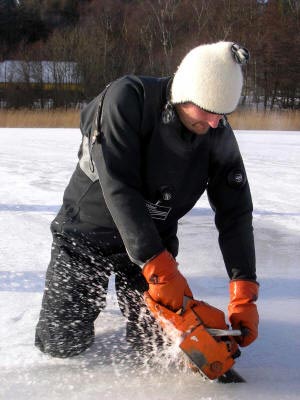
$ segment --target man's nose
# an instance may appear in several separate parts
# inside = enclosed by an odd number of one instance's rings
[[[208,119],[208,123],[211,128],[217,128],[218,125],[220,120],[222,117],[223,116],[216,114],[212,114],[214,115],[210,115]]]

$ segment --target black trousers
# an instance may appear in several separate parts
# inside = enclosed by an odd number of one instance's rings
[[[108,284],[110,275],[115,273],[115,280],[116,292],[120,309],[127,321],[127,340],[136,348],[142,347],[148,343],[160,340],[159,328],[147,311],[142,298],[144,292],[149,287],[139,267],[131,262],[126,253],[110,254],[102,248],[90,243],[84,238],[76,239],[54,234],[50,263],[47,270],[45,288],[39,320],[36,329],[35,345],[42,351],[55,357],[68,357],[76,355],[87,349],[92,343],[94,339],[94,322],[100,313],[105,307]]]

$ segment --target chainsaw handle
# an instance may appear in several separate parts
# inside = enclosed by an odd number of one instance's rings
[[[232,330],[226,329],[224,329],[206,328],[207,332],[211,334],[213,336],[220,336],[218,337],[225,336],[239,336],[244,335],[243,329],[239,330],[239,329]],[[188,296],[184,296],[182,308],[176,312],[180,315],[184,314],[184,313],[188,308],[188,306],[189,302],[194,300],[193,298]],[[196,314],[196,315],[199,319],[201,321],[200,317]]]
[[[220,329],[210,328],[206,328],[207,331],[213,336],[241,336],[242,334],[241,330],[232,330]]]

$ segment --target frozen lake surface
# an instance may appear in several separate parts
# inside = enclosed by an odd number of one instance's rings
[[[117,399],[228,400],[295,400],[300,398],[300,169],[300,132],[240,131],[236,133],[248,174],[255,208],[254,223],[257,254],[257,269],[261,290],[258,304],[261,318],[259,340],[244,350],[235,367],[246,379],[248,383],[225,385],[204,381],[196,374],[180,368],[176,360],[157,356],[152,365],[137,364],[127,348],[124,337],[125,322],[118,309],[112,281],[110,286],[107,308],[96,321],[96,342],[87,352],[71,359],[52,359],[33,348],[34,332],[38,317],[44,284],[44,277],[50,254],[51,240],[49,225],[61,203],[63,191],[77,162],[76,156],[80,140],[80,130],[70,129],[0,129],[0,195],[0,398],[5,400],[66,399],[70,400]],[[217,242],[217,234],[207,200],[205,195],[180,223],[179,236],[181,245],[178,260],[196,298],[204,300],[226,311],[228,298],[227,290],[228,280]]]

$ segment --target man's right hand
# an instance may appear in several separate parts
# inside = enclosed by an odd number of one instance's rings
[[[143,268],[143,274],[149,284],[149,288],[148,292],[152,299],[157,302],[174,311],[178,310],[182,307],[184,296],[193,297],[192,293],[185,279],[178,269],[178,264],[171,254],[166,250],[145,264]]]

